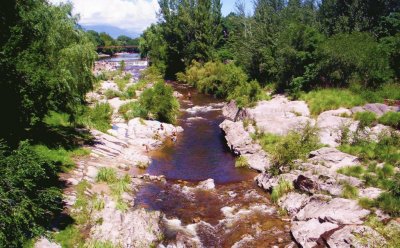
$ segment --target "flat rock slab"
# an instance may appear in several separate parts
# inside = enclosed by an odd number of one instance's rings
[[[329,169],[329,171],[334,172],[335,172],[339,169],[348,166],[352,166],[359,165],[359,161],[357,157],[351,155],[340,151],[335,148],[334,148],[325,147],[318,150],[314,151],[309,154],[310,158],[307,162],[313,163],[317,163]]]
[[[358,205],[357,201],[347,199],[339,198],[335,198],[328,202],[320,201],[310,201],[304,208],[299,211],[295,217],[296,220],[301,221],[306,221],[312,219],[317,219],[324,222],[329,222],[341,225],[346,224],[363,224],[363,218],[367,216],[371,211],[363,209]]]
[[[311,219],[307,221],[297,221],[292,223],[291,232],[294,238],[302,247],[307,248],[311,248],[317,245],[317,240],[320,240],[321,235],[338,227],[338,225],[333,223],[325,222],[322,223],[316,219]]]
[[[279,206],[287,211],[287,213],[291,216],[295,215],[301,209],[309,202],[310,198],[308,195],[294,192],[290,192],[280,199],[278,203]]]

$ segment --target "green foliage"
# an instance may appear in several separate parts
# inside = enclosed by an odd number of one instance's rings
[[[142,105],[138,102],[137,101],[133,102],[130,102],[125,104],[121,106],[120,107],[118,111],[123,116],[126,121],[128,121],[134,118],[138,117],[143,118],[147,118],[148,114],[148,110],[144,109]]]
[[[89,243],[85,245],[85,248],[115,248],[120,246],[116,246],[110,241],[105,241],[93,240],[95,241],[90,241]]]
[[[347,182],[344,182],[342,185],[342,197],[350,199],[354,199],[358,198],[359,192],[359,190],[358,189]]]
[[[103,168],[100,168],[96,177],[96,181],[99,182],[104,182],[110,184],[117,182],[117,175],[115,169],[106,167],[101,167]]]
[[[369,217],[365,223],[368,227],[369,226],[375,230],[381,235],[383,236],[387,243],[386,242],[386,247],[389,248],[395,248],[400,246],[400,230],[397,226],[388,224],[386,225],[379,220],[376,216],[369,216]],[[377,240],[377,246],[381,246],[380,240]],[[361,239],[361,243],[363,241],[362,237]],[[368,242],[371,243],[371,241]],[[365,237],[368,238],[370,237]]]
[[[163,82],[157,82],[150,88],[144,90],[139,100],[140,106],[147,111],[149,117],[153,117],[153,118],[162,122],[172,123],[176,123],[176,117],[179,112],[179,103],[177,99],[173,95],[173,91],[172,87],[168,85]]]
[[[271,194],[271,198],[272,202],[277,203],[279,199],[280,198],[286,194],[294,189],[293,184],[290,182],[282,178],[281,178],[278,183],[278,185],[274,187]]]
[[[290,132],[285,136],[280,136],[268,134],[262,134],[255,138],[261,141],[260,143],[266,152],[271,155],[272,169],[271,173],[278,174],[279,172],[279,168],[282,166],[287,166],[292,170],[296,159],[305,159],[311,151],[315,150],[321,147],[319,141],[317,134],[317,129],[309,124],[307,124],[303,127],[299,128],[299,130]]]
[[[396,217],[400,216],[400,197],[397,195],[395,195],[390,192],[383,192],[376,200],[376,206],[378,207],[387,213],[391,215]]]
[[[9,151],[2,144],[0,151],[0,174],[2,175],[0,179],[0,223],[0,247],[21,247],[24,242],[29,238],[42,234],[48,228],[55,213],[61,211],[61,192],[58,186],[57,170],[53,162],[40,156],[29,146],[27,142],[22,142],[17,150]]]
[[[400,129],[400,112],[388,112],[381,116],[378,121],[381,123],[381,124],[390,126],[397,129]]]
[[[357,143],[340,145],[339,149],[344,152],[357,156],[366,161],[372,160],[376,160],[380,162],[385,162],[396,166],[400,165],[400,149],[399,151],[400,143],[400,138],[399,134],[393,132],[389,134],[382,134],[379,138],[378,142],[368,141],[369,140],[355,139]]]
[[[122,93],[118,91],[110,89],[109,89],[104,92],[104,96],[108,99],[112,99],[117,97],[121,97],[122,95]]]
[[[212,94],[220,98],[225,98],[229,100],[236,100],[238,105],[241,107],[247,106],[259,100],[267,98],[257,81],[247,82],[247,76],[241,69],[232,63],[226,64],[219,62],[208,62],[203,65],[194,61],[192,66],[187,69],[185,73],[178,73],[177,76],[179,81],[183,82],[196,87],[201,92],[208,94]]]
[[[241,156],[240,156],[236,158],[235,165],[236,168],[248,168],[249,166],[248,162],[246,158],[247,157]]]
[[[350,176],[360,178],[363,174],[365,171],[364,167],[359,165],[355,166],[352,166],[344,167],[338,170],[338,173],[344,174]]]
[[[20,132],[40,122],[50,110],[67,113],[72,117],[76,116],[78,108],[84,100],[85,94],[91,89],[94,78],[92,74],[92,68],[96,55],[93,45],[84,31],[77,28],[77,18],[71,15],[72,6],[63,4],[57,6],[49,4],[45,1],[30,1],[24,4],[14,2],[14,6],[6,16],[2,25],[7,25],[7,37],[0,42],[0,74],[2,75],[0,96],[2,108],[1,112],[8,117],[3,123],[0,136],[7,139],[20,139]],[[13,20],[7,18],[13,16]]]
[[[359,121],[359,128],[371,127],[372,126],[375,124],[376,124],[377,118],[376,114],[372,112],[366,111],[364,112],[358,112],[354,115],[354,119]]]
[[[111,127],[110,123],[111,123],[112,110],[111,106],[107,103],[96,103],[95,107],[90,108],[90,107],[84,109],[83,113],[81,115],[78,119],[78,122],[81,123],[86,126],[96,129],[100,131],[105,132]]]
[[[131,74],[126,74],[122,77],[118,77],[114,79],[114,80],[118,87],[121,92],[125,91],[126,85],[129,83],[130,79],[132,76]]]
[[[84,235],[80,229],[75,225],[71,225],[60,231],[54,235],[54,240],[63,247],[81,247],[85,244],[85,239]]]
[[[359,106],[365,104],[366,102],[362,97],[358,95],[347,89],[329,88],[331,89],[324,89],[312,91],[301,95],[299,99],[306,101],[310,108],[310,110],[313,115],[317,115],[322,112],[329,110],[336,109],[340,107],[350,108],[354,106]]]
[[[82,148],[78,148],[71,150],[67,150],[63,148],[51,149],[44,145],[36,145],[31,148],[39,155],[37,156],[39,156],[53,163],[58,166],[60,166],[59,170],[66,172],[74,168],[75,164],[73,160],[73,158],[78,157],[85,156],[90,154],[90,150]]]

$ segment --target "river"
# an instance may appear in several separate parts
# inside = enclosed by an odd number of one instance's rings
[[[228,149],[219,125],[224,120],[221,109],[223,102],[205,94],[201,94],[187,86],[170,82],[171,87],[186,97],[180,99],[181,109],[177,124],[184,128],[184,132],[179,135],[176,143],[168,141],[157,151],[152,152],[152,162],[147,170],[150,175],[166,175],[167,183],[150,183],[142,187],[137,193],[135,201],[135,206],[163,212],[166,216],[164,227],[164,245],[171,244],[184,237],[189,237],[197,242],[197,246],[208,247],[268,247],[274,246],[283,247],[291,242],[289,230],[289,223],[282,220],[269,200],[269,195],[257,187],[252,179],[258,174],[248,169],[235,168],[235,158]],[[213,179],[215,183],[215,189],[205,190],[197,188],[198,183],[207,179]],[[137,68],[126,68],[132,72],[137,73]],[[186,96],[191,92],[191,100]]]

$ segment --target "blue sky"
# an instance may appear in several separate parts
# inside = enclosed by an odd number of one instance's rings
[[[158,2],[157,0],[48,0],[54,4],[58,4],[62,2],[71,2],[74,7],[73,14],[79,14],[80,18],[79,24],[86,29],[92,29],[97,31],[110,33],[113,37],[117,37],[119,35],[127,35],[133,37],[139,36],[148,26],[157,21],[156,13],[159,9]],[[235,0],[221,0],[223,5],[222,10],[223,15],[226,15],[235,10]],[[242,0],[247,3],[247,8],[250,12],[251,5],[249,0]]]

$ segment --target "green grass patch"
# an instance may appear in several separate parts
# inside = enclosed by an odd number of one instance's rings
[[[358,198],[359,194],[359,190],[358,189],[347,182],[344,182],[342,185],[342,197],[350,199],[354,199]]]
[[[388,112],[381,116],[378,121],[381,123],[381,124],[393,127],[393,128],[400,129],[400,112]]]
[[[388,248],[396,248],[400,247],[400,229],[390,225],[386,225],[380,221],[379,220],[376,216],[369,216],[365,224],[370,227],[377,231],[377,232],[385,238],[386,242],[387,242],[385,246],[384,246],[378,241],[376,241],[380,243],[375,243],[377,247],[381,247],[380,246]],[[368,240],[369,237],[359,237],[359,241],[360,240],[362,244],[367,245],[365,246],[371,245],[371,240]]]
[[[300,95],[300,99],[306,101],[308,104],[312,115],[317,115],[324,111],[337,109],[341,107],[350,108],[356,106],[364,105],[367,101],[360,95],[355,93],[348,89],[334,88],[330,88],[326,89],[322,89],[311,91],[307,93],[303,93]]]
[[[114,81],[117,85],[120,91],[123,92],[125,90],[126,86],[129,82],[132,76],[131,74],[127,74],[122,77],[118,77],[114,79]]]
[[[400,135],[394,132],[389,133],[391,134],[384,134],[380,136],[378,142],[356,139],[357,141],[352,144],[344,144],[339,147],[340,151],[347,153],[357,156],[363,160],[367,162],[373,160],[380,162],[385,162],[392,165],[396,166],[400,166]]]
[[[54,240],[64,248],[65,247],[84,247],[85,242],[85,238],[81,230],[75,225],[71,225],[60,231],[59,232],[54,234]]]
[[[312,126],[308,122],[304,127],[297,129],[299,130],[289,132],[286,136],[280,136],[269,134],[259,134],[255,137],[260,143],[265,151],[271,155],[271,159],[272,165],[270,172],[274,174],[279,174],[279,168],[283,166],[293,169],[294,164],[296,159],[306,159],[308,155],[311,151],[315,150],[321,147],[319,143],[319,139],[317,135],[318,130]]]
[[[372,112],[367,111],[365,112],[358,112],[354,115],[354,119],[359,121],[359,128],[371,127],[377,123],[377,118],[376,114]]]
[[[96,129],[102,132],[107,132],[107,130],[111,128],[111,117],[113,112],[111,107],[110,104],[106,103],[98,103],[92,108],[85,108],[85,109],[82,114],[79,118],[78,121],[87,127]]]
[[[44,159],[50,160],[59,166],[60,166],[61,171],[66,172],[70,170],[75,167],[75,164],[73,158],[84,156],[86,156],[90,154],[90,150],[83,148],[78,148],[71,150],[67,150],[63,148],[53,149],[46,147],[48,146],[40,145],[35,145],[32,147],[35,152]]]
[[[112,99],[117,97],[121,97],[123,94],[120,92],[115,90],[109,89],[105,91],[104,94],[107,99]]]
[[[126,121],[139,117],[142,118],[147,118],[148,114],[148,111],[137,101],[133,102],[129,102],[120,106],[119,110],[118,111],[123,117]]]
[[[278,185],[274,187],[271,194],[271,198],[272,202],[276,203],[280,198],[294,189],[293,184],[290,182],[286,180],[281,178],[278,183]]]
[[[238,168],[248,168],[249,166],[249,164],[246,157],[240,156],[236,158],[235,163],[235,167]]]
[[[117,182],[117,180],[118,180],[116,171],[112,168],[103,167],[101,168],[100,168],[96,177],[96,181],[99,182],[104,182],[108,184],[111,184]]]

